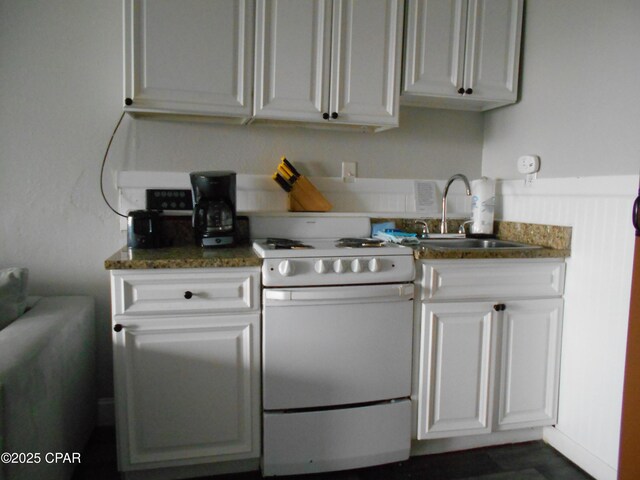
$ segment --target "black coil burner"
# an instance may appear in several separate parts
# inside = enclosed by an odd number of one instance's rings
[[[379,247],[383,247],[385,243],[384,240],[372,238],[342,238],[336,241],[335,246],[341,248],[356,248]]]
[[[281,238],[268,238],[264,241],[266,245],[274,249],[283,249],[287,250],[298,249],[311,249],[314,247],[304,243],[298,240],[287,239]]]

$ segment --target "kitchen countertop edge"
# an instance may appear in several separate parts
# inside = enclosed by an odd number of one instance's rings
[[[182,246],[153,249],[139,249],[131,250],[125,246],[103,262],[106,270],[157,269],[204,268],[223,268],[258,267],[262,266],[262,260],[255,254],[250,246],[241,246],[225,248],[208,249],[192,246]]]
[[[414,257],[416,260],[433,259],[505,259],[564,258],[570,256],[570,249],[565,249],[544,248],[525,250],[510,250],[506,249],[500,250],[451,249],[446,251],[433,249],[426,247],[416,247],[414,250]]]

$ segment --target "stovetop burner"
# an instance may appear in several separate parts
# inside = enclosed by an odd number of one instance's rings
[[[339,248],[356,248],[379,247],[384,247],[384,241],[380,239],[370,238],[342,238],[335,241],[335,246]]]
[[[295,250],[298,249],[313,249],[314,247],[297,240],[288,239],[284,238],[268,238],[265,240],[265,244],[275,249]]]

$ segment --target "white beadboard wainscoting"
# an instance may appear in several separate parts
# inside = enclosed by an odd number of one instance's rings
[[[545,440],[599,480],[614,480],[617,475],[618,452],[625,355],[633,257],[634,230],[631,221],[632,205],[638,189],[638,175],[624,176],[544,179],[537,180],[532,187],[525,187],[522,180],[498,181],[496,217],[502,220],[572,226],[571,257],[567,259],[565,301],[561,367],[559,416],[557,426],[544,429]]]

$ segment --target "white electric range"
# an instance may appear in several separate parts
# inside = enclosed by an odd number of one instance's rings
[[[262,270],[263,291],[262,295],[263,451],[263,472],[265,476],[307,473],[347,469],[404,460],[409,457],[411,434],[410,409],[414,262],[411,248],[370,239],[370,220],[365,217],[296,217],[266,217],[251,221],[254,250],[264,260]]]

